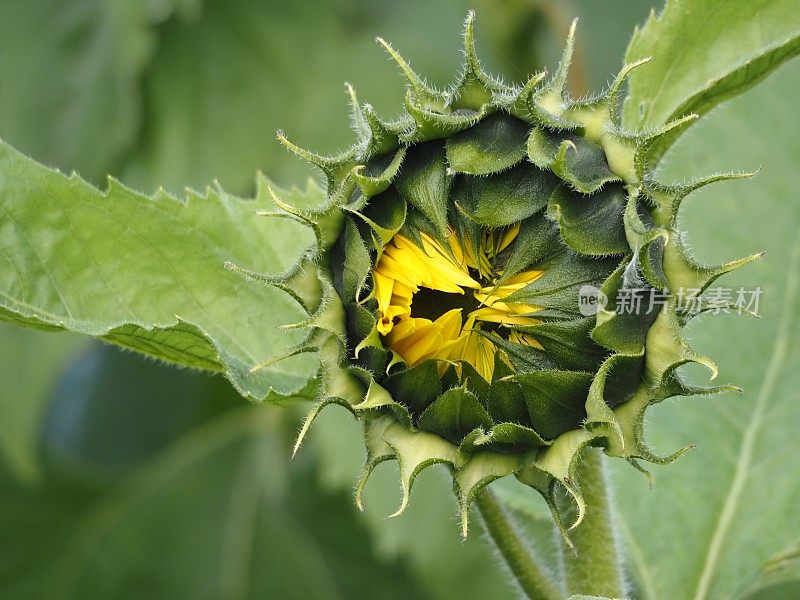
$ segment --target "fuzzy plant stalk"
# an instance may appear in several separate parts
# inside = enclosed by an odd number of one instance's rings
[[[542,561],[534,555],[518,525],[507,509],[489,489],[483,489],[476,496],[475,502],[480,512],[486,532],[496,548],[503,563],[522,591],[531,598],[540,598],[548,600],[556,600],[562,596],[562,592],[552,574],[542,565]]]
[[[586,518],[569,534],[573,547],[564,546],[563,561],[568,594],[589,594],[612,598],[624,597],[626,591],[624,566],[615,519],[613,498],[600,449],[588,448],[578,466],[578,475],[587,505]],[[563,503],[563,510],[567,513],[573,509],[572,503]]]

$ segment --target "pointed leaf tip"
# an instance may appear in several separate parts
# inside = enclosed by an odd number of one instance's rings
[[[653,57],[649,56],[624,65],[616,77],[611,87],[613,89],[618,88],[632,72],[637,68],[651,62]]]
[[[562,89],[566,81],[569,69],[571,65],[574,52],[575,35],[578,22],[576,17],[572,22],[569,29],[565,46],[560,63],[554,76],[553,81],[555,85]]]
[[[359,104],[358,98],[354,88],[348,81],[344,83],[346,93],[348,97],[350,105],[351,121],[356,133],[361,137],[365,136],[369,130],[368,124]]]
[[[376,41],[381,44],[393,60],[397,63],[405,77],[409,86],[409,92],[413,95],[416,104],[420,104],[420,108],[426,109],[433,108],[438,111],[443,109],[445,102],[444,96],[427,85],[419,75],[412,69],[410,65],[387,41],[380,37],[376,37]]]
[[[465,52],[468,64],[474,63],[476,66],[478,62],[474,39],[474,28],[475,10],[469,10],[465,22],[463,38],[464,36],[464,52]]]
[[[695,113],[690,113],[679,118],[672,120],[650,132],[645,135],[645,142],[653,142],[677,129],[690,124],[699,118],[699,114]]]
[[[419,77],[413,70],[408,62],[394,49],[392,45],[383,38],[378,36],[375,39],[386,51],[397,64],[411,85],[415,87],[424,87]]]
[[[621,116],[621,112],[619,109],[620,92],[624,83],[632,72],[639,67],[652,61],[652,57],[649,56],[630,63],[626,63],[619,72],[609,87],[607,94],[609,99],[609,110],[611,118],[615,125],[622,127]]]
[[[352,413],[351,407],[344,401],[338,398],[330,397],[320,401],[313,407],[304,420],[292,450],[291,458],[294,458],[315,419],[321,412],[325,408],[333,404],[336,404],[345,408]]]

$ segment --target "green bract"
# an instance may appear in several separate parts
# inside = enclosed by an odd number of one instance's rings
[[[327,204],[315,211],[296,209],[275,196],[281,215],[296,218],[313,229],[317,240],[292,271],[279,278],[261,278],[292,294],[309,316],[291,327],[308,329],[308,338],[285,356],[313,351],[319,354],[319,400],[305,422],[297,445],[323,407],[341,404],[363,421],[368,460],[356,489],[357,504],[372,469],[383,460],[398,460],[404,496],[398,514],[407,505],[415,477],[430,464],[445,463],[452,471],[465,535],[468,509],[477,492],[493,480],[510,475],[541,493],[551,507],[557,524],[565,531],[554,497],[564,487],[576,502],[578,524],[585,511],[576,467],[586,446],[595,446],[640,468],[638,460],[664,464],[677,458],[685,449],[665,457],[655,455],[643,441],[643,420],[648,406],[672,396],[717,393],[732,386],[697,388],[685,384],[676,369],[690,361],[706,366],[714,379],[715,363],[691,349],[681,332],[688,319],[709,307],[702,293],[718,277],[755,259],[757,255],[717,266],[698,265],[682,243],[676,219],[681,201],[692,191],[711,182],[749,175],[717,175],[675,188],[652,180],[649,152],[694,118],[686,117],[653,131],[625,131],[619,116],[622,89],[627,75],[646,60],[625,66],[604,93],[574,102],[565,87],[573,48],[573,24],[560,65],[551,77],[538,73],[522,86],[509,86],[482,71],[473,44],[473,14],[466,21],[464,69],[447,93],[430,88],[389,45],[381,41],[407,78],[404,118],[386,123],[351,93],[357,144],[338,157],[322,157],[296,147],[279,132],[278,137],[291,150],[321,168],[327,179]],[[535,339],[539,347],[514,343],[493,330],[486,333],[504,356],[488,382],[469,363],[426,360],[411,367],[387,347],[377,328],[372,272],[385,247],[396,234],[418,241],[422,232],[447,247],[446,236],[455,234],[464,245],[487,231],[501,231],[519,225],[516,240],[496,258],[501,281],[530,268],[545,274],[514,294],[513,300],[538,307],[535,325],[507,326]],[[606,298],[596,315],[581,309],[579,299]]]

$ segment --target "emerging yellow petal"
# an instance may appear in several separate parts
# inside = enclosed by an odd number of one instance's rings
[[[421,246],[402,235],[396,235],[386,247],[373,272],[374,297],[378,305],[378,331],[384,338],[386,345],[395,352],[411,367],[428,358],[449,362],[466,360],[486,381],[491,381],[498,355],[507,362],[504,355],[484,333],[488,331],[499,334],[501,328],[512,326],[530,326],[540,322],[531,315],[541,309],[537,306],[504,300],[542,275],[542,271],[528,271],[514,275],[497,285],[502,274],[493,271],[493,259],[517,238],[519,225],[498,232],[490,231],[483,233],[477,248],[467,239],[462,244],[451,230],[448,236],[448,249],[425,233],[420,234]],[[508,329],[505,336],[514,342],[542,348],[533,337]]]

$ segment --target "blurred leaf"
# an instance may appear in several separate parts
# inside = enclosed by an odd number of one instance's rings
[[[14,475],[30,483],[39,476],[39,460],[36,444],[41,418],[44,412],[44,404],[68,358],[84,345],[79,337],[67,334],[57,335],[21,329],[10,324],[0,322],[0,459]]]
[[[275,328],[301,319],[301,310],[286,295],[270,287],[246,281],[223,267],[227,260],[259,272],[279,272],[293,265],[310,240],[308,230],[287,219],[257,217],[254,210],[272,208],[262,180],[258,197],[250,202],[209,189],[204,197],[191,193],[185,202],[163,194],[147,199],[111,180],[107,192],[101,192],[79,179],[48,170],[3,144],[0,148],[0,236],[0,318],[33,326],[65,329],[102,338],[172,362],[209,370],[222,370],[241,393],[261,401],[273,391],[286,394],[300,390],[314,370],[313,359],[299,356],[251,373],[252,367],[300,341],[301,334]],[[319,191],[311,186],[307,194],[319,198]]]
[[[768,585],[757,591],[751,594],[747,594],[743,600],[796,600],[800,595],[800,578],[792,581],[780,582],[773,585]]]
[[[295,143],[331,153],[353,143],[343,82],[350,81],[360,93],[360,99],[391,115],[402,107],[404,81],[373,39],[378,33],[412,49],[416,65],[444,85],[456,77],[460,48],[459,32],[469,4],[461,0],[433,5],[423,0],[410,0],[401,6],[370,0],[321,3],[309,0],[288,3],[241,0],[206,0],[201,19],[190,21],[172,19],[161,28],[159,49],[145,80],[146,110],[142,142],[123,170],[123,180],[145,188],[157,183],[174,190],[220,178],[227,188],[243,194],[252,186],[252,173],[261,167],[280,183],[296,182],[315,172],[307,164],[286,152],[275,140],[276,129],[283,129]]]
[[[150,8],[159,5],[158,17],[170,13],[170,2],[153,2],[149,0],[47,0],[32,2],[25,0],[6,0],[0,7],[0,35],[3,50],[0,57],[0,135],[42,161],[69,169],[80,169],[84,176],[96,180],[114,168],[135,141],[140,123],[141,112],[139,80],[154,50],[153,22],[157,15]]]
[[[643,21],[650,10],[663,6],[663,0],[638,0],[634,2],[599,2],[595,0],[472,0],[470,7],[476,9],[478,17],[476,35],[481,46],[481,56],[495,69],[517,81],[524,81],[533,73],[546,67],[552,69],[560,59],[564,42],[573,19],[579,18],[576,50],[570,72],[570,90],[575,97],[604,89],[610,78],[619,68],[634,25]]]
[[[793,600],[800,596],[800,544],[774,555],[764,564],[758,577],[751,585],[748,592],[742,595],[747,600]]]
[[[629,80],[629,94],[624,109],[626,126],[636,129],[653,128],[691,113],[703,114],[721,102],[745,91],[785,61],[800,52],[800,21],[798,17],[796,0],[752,0],[745,3],[731,2],[727,0],[668,0],[659,17],[652,13],[645,25],[635,31],[626,55],[626,62],[631,63],[646,57],[652,57],[652,62],[634,71]],[[661,141],[659,149],[653,149],[655,159],[679,136],[677,132]]]
[[[621,6],[578,0],[570,3],[480,0],[455,0],[434,4],[420,0],[395,5],[375,0],[343,0],[322,4],[308,0],[293,3],[209,0],[75,0],[70,2],[11,0],[0,4],[0,136],[39,160],[67,171],[76,170],[96,184],[108,173],[122,174],[127,183],[150,190],[158,184],[177,192],[187,185],[199,187],[218,177],[228,189],[244,194],[252,189],[252,173],[262,167],[280,182],[299,181],[312,171],[274,142],[275,129],[284,128],[298,140],[329,152],[351,143],[342,82],[351,81],[366,99],[388,116],[401,109],[402,80],[372,40],[376,33],[394,41],[426,76],[441,86],[453,82],[460,57],[459,29],[468,8],[478,9],[477,36],[483,58],[491,68],[516,80],[526,80],[530,73],[557,59],[569,21],[577,14],[583,15],[576,68],[581,71],[579,87],[599,88],[618,65],[631,24],[641,19],[656,0]]]
[[[44,430],[43,442],[51,459],[42,485],[22,488],[0,472],[0,583],[4,597],[83,598],[89,597],[208,598],[330,598],[373,597],[382,599],[423,597],[400,563],[375,560],[369,536],[356,515],[349,493],[308,493],[315,469],[303,459],[288,464],[290,423],[285,412],[256,407],[230,408],[239,402],[234,392],[215,378],[174,371],[107,347],[91,350],[66,378],[50,408],[51,426]],[[122,398],[115,398],[119,388],[140,389],[142,395],[119,414]],[[70,419],[69,438],[53,426],[52,420]],[[155,432],[142,433],[155,422]],[[112,466],[116,478],[106,478]]]
[[[179,437],[187,434],[199,424],[219,416],[225,411],[241,406],[241,398],[221,376],[179,370],[147,361],[110,345],[94,344],[63,374],[52,394],[41,425],[42,457],[51,473],[68,472],[74,477],[83,476],[87,479],[112,480],[140,466]]]
[[[681,400],[660,405],[651,413],[648,431],[657,449],[666,452],[693,442],[701,447],[672,466],[657,469],[655,489],[648,491],[645,480],[626,467],[618,470],[622,519],[636,577],[644,598],[737,598],[752,586],[771,557],[797,545],[800,493],[797,478],[800,461],[796,446],[797,426],[800,421],[800,321],[800,205],[794,200],[800,181],[796,164],[800,143],[791,124],[797,122],[795,99],[800,91],[800,63],[792,62],[771,79],[695,127],[672,151],[659,180],[669,181],[726,169],[749,169],[763,162],[762,172],[752,181],[709,186],[688,200],[682,215],[692,246],[702,260],[712,263],[766,249],[765,259],[720,281],[722,289],[761,288],[760,320],[735,315],[708,317],[691,327],[693,344],[704,354],[714,357],[720,367],[720,380],[744,385],[745,395]]]

